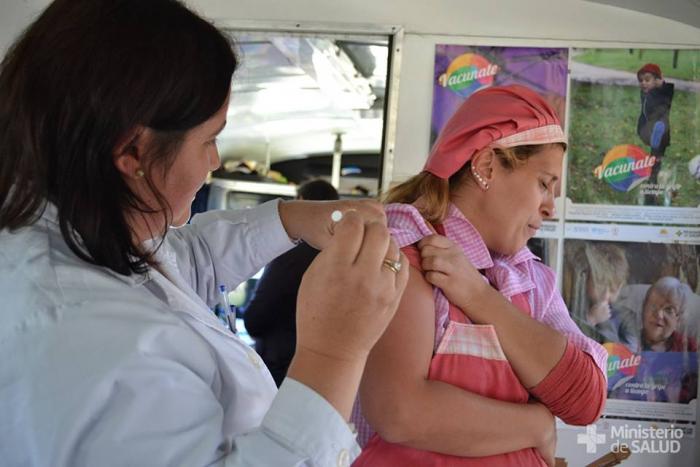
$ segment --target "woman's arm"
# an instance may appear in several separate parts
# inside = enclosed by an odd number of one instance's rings
[[[409,281],[394,319],[370,354],[361,385],[361,397],[364,414],[368,421],[383,439],[415,448],[462,456],[487,456],[532,447],[538,447],[543,453],[554,440],[554,424],[552,415],[541,404],[516,404],[489,399],[446,383],[427,379],[433,348],[434,325],[433,289],[416,269],[410,268]]]
[[[287,233],[291,238],[302,239],[312,247],[321,250],[329,243],[333,234],[334,223],[331,218],[331,213],[337,210],[342,212],[355,211],[359,214],[365,222],[378,222],[386,226],[386,216],[382,206],[378,201],[369,200],[313,201],[284,201],[279,203],[279,215],[282,223]]]
[[[546,405],[557,416],[570,425],[587,425],[592,423],[600,416],[607,398],[607,353],[601,345],[584,335],[573,321],[561,296],[553,284],[548,303],[539,303],[541,300],[535,300],[535,306],[545,308],[541,318],[543,323],[563,334],[567,339],[567,348],[564,355],[547,377],[529,391]],[[537,264],[533,271],[535,283],[554,284],[554,273],[543,265]]]
[[[529,392],[548,407],[552,413],[569,425],[588,425],[594,423],[602,412],[607,396],[607,381],[590,356],[576,347],[569,341],[564,355],[547,377]]]
[[[546,405],[551,412],[569,424],[586,425],[594,422],[601,414],[607,395],[606,378],[592,357],[580,348],[586,348],[593,353],[591,346],[601,347],[584,336],[572,323],[559,294],[555,291],[549,307],[544,314],[545,322],[541,323],[520,311],[491,287],[487,294],[488,299],[480,303],[484,309],[468,314],[474,321],[494,325],[505,354],[520,379],[533,395]],[[487,309],[489,313],[481,312]]]
[[[222,210],[210,211],[193,216],[192,223],[177,229],[171,229],[166,238],[167,244],[174,253],[181,276],[210,307],[214,306],[218,299],[218,286],[223,285],[232,288],[249,278],[273,259],[294,246],[285,230],[278,211],[278,201],[274,200],[251,209],[241,210]]]
[[[169,231],[166,241],[175,254],[178,268],[183,278],[211,308],[218,301],[218,286],[222,284],[232,288],[249,278],[263,266],[295,245],[290,239],[303,239],[316,249],[322,249],[331,241],[333,225],[330,214],[335,210],[346,211],[355,210],[364,222],[377,222],[386,225],[386,219],[380,204],[374,201],[284,201],[274,200],[251,209],[239,210],[215,210],[196,215],[188,225]]]
[[[457,306],[475,323],[490,324],[494,326],[504,352],[519,379],[525,387],[530,388],[535,386],[543,380],[560,360],[566,347],[566,337],[554,329],[531,318],[509,302],[502,294],[488,284],[455,244],[444,236],[435,235],[423,238],[418,245],[421,251],[422,263],[428,281],[441,289],[449,300]]]
[[[368,223],[365,227],[359,213],[348,213],[338,225],[333,239],[325,250],[318,254],[302,279],[297,302],[297,347],[287,375],[312,388],[332,404],[345,419],[349,418],[368,354],[392,318],[408,279],[408,261],[399,251],[385,226],[377,222]],[[402,267],[396,273],[381,265],[385,257],[400,258]]]
[[[604,373],[606,354],[602,347],[584,336],[571,320],[559,293],[555,289],[555,282],[550,270],[543,266],[533,272],[533,280],[539,288],[546,287],[552,289],[542,294],[548,297],[548,303],[534,303],[543,309],[541,322],[527,315],[510,303],[497,291],[488,285],[455,245],[445,237],[431,236],[419,243],[427,279],[442,289],[446,296],[464,311],[474,322],[492,324],[495,328],[505,355],[522,383],[556,415],[572,424],[586,424],[593,421],[599,416],[606,398],[606,383]],[[580,392],[585,386],[592,390],[585,392]],[[566,355],[567,342],[572,344]]]
[[[566,345],[566,338],[563,334],[548,326],[537,321],[524,313],[508,301],[495,289],[488,287],[467,310],[467,314],[475,323],[491,324],[495,327],[500,343],[507,358],[524,387],[531,388],[537,385],[548,375],[563,356]]]

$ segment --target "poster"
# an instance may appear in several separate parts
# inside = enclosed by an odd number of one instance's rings
[[[436,44],[433,89],[433,102],[430,141],[432,145],[447,121],[461,104],[473,93],[488,87],[498,85],[520,84],[532,88],[543,96],[554,108],[563,123],[565,118],[568,52],[568,48],[498,47]]]
[[[608,400],[604,414],[609,416],[672,421],[695,422],[698,390],[698,335],[700,327],[700,246],[689,241],[682,243],[663,243],[668,228],[640,226],[642,230],[592,224],[566,225],[567,237],[575,236],[577,231],[582,238],[568,238],[564,240],[564,251],[562,292],[573,320],[585,334],[603,345],[608,352]],[[693,235],[700,234],[700,228],[687,228]]]
[[[558,242],[554,239],[538,237],[533,237],[527,242],[527,246],[534,255],[544,264],[555,270],[557,269],[557,250]]]
[[[695,225],[700,224],[700,50],[628,49],[571,49],[570,111],[566,219],[611,222],[650,222]]]
[[[533,254],[539,258],[541,262],[556,271],[558,269],[557,262],[559,247],[559,243],[558,239],[561,235],[563,231],[563,224],[555,221],[543,221],[540,228],[534,237],[527,242],[527,246]]]

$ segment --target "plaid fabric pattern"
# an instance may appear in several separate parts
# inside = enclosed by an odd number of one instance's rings
[[[350,422],[354,427],[357,433],[356,437],[358,445],[363,449],[371,437],[375,432],[370,426],[362,414],[361,402],[359,395],[356,396],[350,418]]]
[[[607,353],[603,347],[583,334],[572,320],[556,285],[556,277],[553,270],[540,262],[538,258],[526,247],[511,256],[491,255],[476,229],[472,225],[454,205],[450,205],[443,224],[445,235],[462,248],[466,256],[477,269],[485,271],[486,279],[508,299],[519,293],[526,293],[532,313],[532,318],[549,326],[565,335],[576,347],[589,354],[594,360],[605,376],[606,374]],[[391,204],[386,207],[388,223],[392,236],[400,248],[415,243],[424,237],[434,233],[434,229],[426,222],[414,206],[406,204]],[[435,287],[436,323],[435,349],[440,341],[448,323],[449,303],[440,290]]]
[[[535,128],[517,133],[504,138],[499,139],[493,142],[492,145],[508,148],[516,146],[553,143],[561,142],[562,143],[568,143],[561,127],[557,124],[553,124]]]
[[[481,325],[457,323],[453,323],[452,327],[448,327],[437,350],[436,354],[455,354],[471,356],[489,360],[507,361],[507,359],[503,352],[493,325]]]

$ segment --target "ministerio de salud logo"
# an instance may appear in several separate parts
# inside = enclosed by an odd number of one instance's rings
[[[449,89],[459,95],[465,98],[478,90],[492,85],[495,77],[499,70],[498,66],[490,62],[482,56],[474,53],[467,53],[459,56],[454,59],[447,68],[446,72],[439,76],[438,82],[441,86]]]
[[[687,432],[680,427],[673,425],[664,427],[648,426],[623,424],[610,426],[606,433],[600,433],[598,425],[590,425],[586,427],[586,432],[577,434],[577,444],[585,445],[587,454],[597,454],[599,450],[606,452],[644,454],[678,454],[681,449],[681,441]]]
[[[588,454],[596,454],[600,450],[604,452],[623,453],[661,454],[678,453],[681,448],[681,439],[687,434],[685,430],[673,424],[661,427],[654,424],[643,425],[639,423],[635,425],[626,424],[614,425],[605,422],[587,426],[584,433],[577,434],[577,444],[584,445]],[[602,345],[608,353],[607,374],[609,382],[614,387],[628,380],[636,375],[641,362],[641,356],[633,353],[624,345],[617,343],[606,343]]]
[[[602,164],[595,168],[593,172],[596,177],[603,180],[609,184],[614,190],[622,192],[628,192],[649,178],[657,157],[648,154],[638,146],[627,144],[624,145],[618,145],[609,150],[604,157]]]

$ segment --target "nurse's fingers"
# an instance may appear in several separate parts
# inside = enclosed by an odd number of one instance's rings
[[[375,223],[371,223],[366,226],[365,233],[365,238],[357,258],[356,264],[370,277],[375,277],[373,283],[380,294],[385,294],[391,302],[399,297],[408,278],[408,260],[400,251],[394,240],[390,237],[388,229],[383,225]]]
[[[346,211],[343,215],[341,220],[335,224],[334,233],[323,253],[327,256],[333,257],[339,264],[350,265],[354,264],[363,243],[366,229],[361,215],[355,211]]]
[[[388,229],[383,225],[377,222],[370,222],[365,227],[364,238],[356,259],[356,264],[362,268],[366,268],[370,271],[378,271],[381,264],[387,253],[390,243],[391,238]]]
[[[382,261],[382,273],[392,273],[388,275],[393,281],[395,285],[402,276],[400,272],[409,265],[404,264],[405,256],[401,253],[399,248],[395,241],[391,239],[388,245],[386,252]]]

